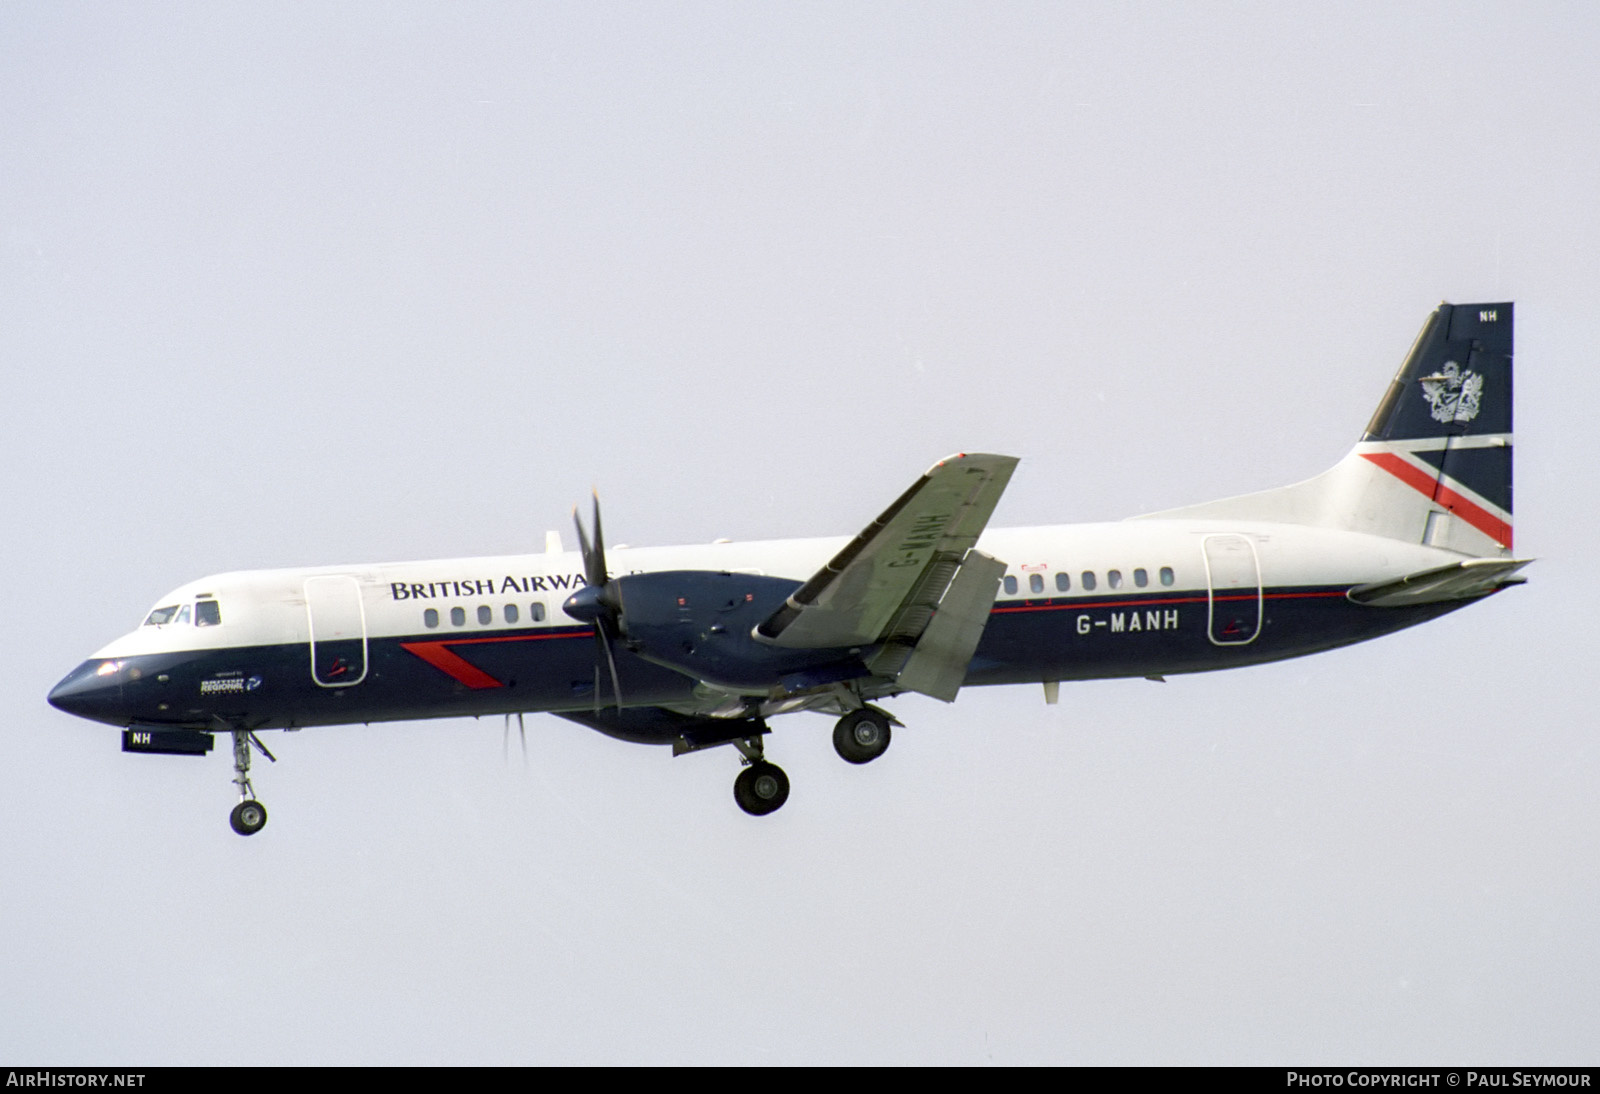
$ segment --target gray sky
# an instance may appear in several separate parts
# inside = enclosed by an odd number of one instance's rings
[[[1592,670],[1595,426],[1600,258],[1599,13],[1576,4],[1004,4],[21,4],[0,5],[0,428],[11,623],[0,780],[0,1063],[1447,1063],[1595,1063],[1600,1013],[1600,865]],[[787,718],[768,747],[795,785],[781,813],[755,822],[733,804],[731,750],[674,758],[535,715],[526,765],[496,719],[347,727],[271,736],[279,761],[256,772],[272,823],[249,841],[228,830],[229,759],[122,756],[114,732],[52,711],[47,689],[176,584],[220,570],[539,550],[593,483],[604,492],[609,538],[637,544],[856,532],[935,458],[961,448],[1022,456],[996,526],[1107,519],[1306,478],[1352,444],[1420,324],[1439,299],[1518,302],[1518,553],[1540,557],[1528,586],[1401,636],[1305,660],[1220,675],[1068,686],[1052,708],[1035,688],[971,690],[950,707],[912,696],[890,705],[908,723],[883,761],[855,770],[832,755],[826,717]]]

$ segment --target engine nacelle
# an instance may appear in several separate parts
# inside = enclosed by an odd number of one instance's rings
[[[757,641],[751,633],[756,625],[780,608],[799,582],[760,575],[710,571],[670,571],[617,577],[608,582],[620,606],[618,622],[625,645],[641,657],[718,686],[745,692],[762,692],[783,684],[785,678],[809,680],[820,673],[832,681],[869,675],[858,649],[783,649]]]

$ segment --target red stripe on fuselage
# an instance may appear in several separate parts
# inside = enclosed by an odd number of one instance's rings
[[[1436,476],[1409,463],[1396,454],[1387,452],[1362,453],[1362,456],[1430,498],[1509,550],[1512,545],[1512,525],[1498,518],[1480,506],[1444,485],[1442,475]]]
[[[448,646],[470,644],[516,642],[587,636],[593,631],[466,638],[421,642],[402,642],[401,647],[469,688],[478,689],[491,689],[505,686],[502,682],[449,650]]]
[[[1144,599],[1128,598],[1087,602],[1083,601],[1034,603],[1028,601],[993,609],[992,614],[1063,610],[1124,609],[1136,609],[1185,604],[1205,604],[1213,602],[1260,599],[1273,600],[1345,597],[1345,590],[1281,593],[1268,592],[1221,595],[1213,597],[1199,596]]]

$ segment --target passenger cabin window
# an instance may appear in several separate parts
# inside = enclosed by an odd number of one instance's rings
[[[544,620],[545,616],[545,608],[543,602],[535,602],[529,607],[530,620],[534,622],[539,622]]]
[[[492,623],[493,617],[492,607],[486,605],[478,606],[477,613],[477,617],[479,625],[488,625]]]
[[[466,621],[465,611],[463,607],[458,606],[451,609],[451,622],[453,626],[460,627],[465,625]]]
[[[426,627],[432,629],[437,628],[440,622],[438,610],[432,608],[427,608],[423,614],[423,620]]]
[[[1143,568],[1136,568],[1133,572],[1134,583],[1136,587],[1142,588],[1148,586],[1148,572]]]
[[[1109,571],[1107,577],[1109,587],[1113,589],[1121,588],[1122,582],[1122,573],[1118,570],[1114,569]]]
[[[1007,595],[1015,595],[1018,591],[1018,582],[1016,577],[1012,575],[1007,575],[1004,579],[1004,590]]]
[[[506,604],[504,607],[504,619],[507,624],[514,624],[518,621],[519,613],[518,606],[514,604]]]
[[[1064,572],[1057,572],[1055,576],[1055,583],[1057,591],[1065,592],[1070,590],[1070,578],[1068,574]]]
[[[195,605],[194,623],[198,627],[216,626],[221,624],[221,617],[219,603],[215,600],[198,600]]]
[[[1029,576],[1029,583],[1030,591],[1035,594],[1044,592],[1044,580],[1041,574],[1036,573]]]
[[[1160,581],[1163,586],[1173,586],[1175,579],[1174,570],[1170,567],[1162,567],[1159,572]]]
[[[1089,591],[1094,590],[1097,584],[1094,572],[1090,571],[1084,571],[1081,575],[1081,585],[1084,590]]]

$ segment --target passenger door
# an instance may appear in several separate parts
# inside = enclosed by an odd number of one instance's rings
[[[304,586],[310,630],[309,648],[311,673],[315,684],[324,687],[348,687],[359,683],[365,678],[367,667],[367,647],[364,612],[359,584],[354,577],[341,575],[308,578]]]
[[[1254,544],[1248,537],[1236,533],[1205,536],[1203,543],[1209,590],[1209,636],[1212,643],[1221,646],[1245,645],[1254,641],[1262,627],[1262,593],[1259,566]]]

